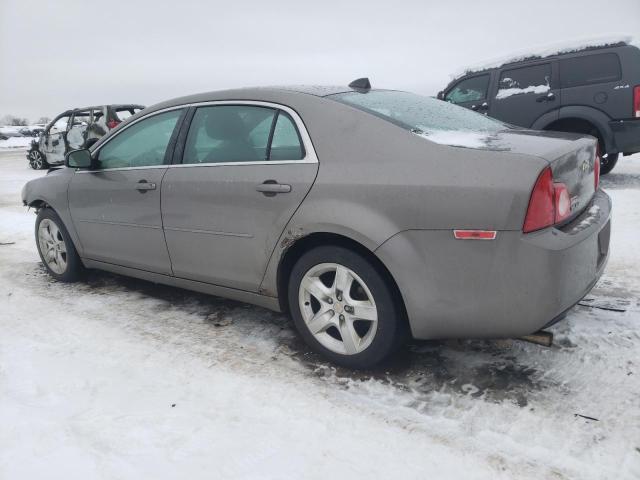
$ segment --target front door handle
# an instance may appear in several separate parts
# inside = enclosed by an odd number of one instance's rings
[[[291,192],[291,185],[278,183],[276,180],[268,180],[256,186],[256,190],[262,193],[266,196],[273,196],[279,193],[287,193]]]
[[[151,190],[155,190],[156,188],[156,184],[151,182],[147,182],[146,180],[141,180],[136,184],[135,188],[141,193],[146,193],[146,191]]]

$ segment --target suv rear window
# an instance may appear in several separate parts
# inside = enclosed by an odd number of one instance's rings
[[[460,131],[486,133],[494,133],[508,128],[505,124],[462,107],[447,102],[402,91],[391,91],[378,90],[365,93],[352,92],[332,95],[329,97],[336,100],[377,116],[416,133],[425,133],[447,131]]]
[[[564,88],[610,82],[614,82],[621,79],[621,67],[618,55],[614,53],[605,53],[601,54],[588,55],[560,60],[560,69],[561,87]]]

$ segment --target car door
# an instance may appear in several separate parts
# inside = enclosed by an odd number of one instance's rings
[[[482,113],[486,113],[489,107],[488,96],[489,87],[491,79],[491,72],[477,74],[466,77],[457,82],[454,86],[447,91],[444,98],[447,101]]]
[[[68,112],[61,115],[54,120],[45,134],[44,145],[44,152],[46,156],[46,159],[49,164],[60,163],[64,161],[64,156],[66,152],[66,134],[69,124],[71,113]]]
[[[543,115],[554,112],[557,118],[560,106],[560,92],[558,80],[557,66],[555,62],[543,62],[520,67],[502,69],[499,73],[497,88],[489,109],[489,115],[502,121],[527,128],[531,127],[535,121]],[[555,118],[551,117],[550,121]]]
[[[163,179],[162,192],[162,209],[164,229],[174,274],[180,277],[250,291],[258,290],[270,256],[282,231],[310,188],[316,176],[318,164],[309,136],[297,114],[287,107],[259,102],[219,102],[196,107],[186,135],[180,164],[172,165]]]
[[[160,186],[170,160],[177,135],[178,127],[185,109],[174,109],[169,111],[155,112],[132,123],[102,145],[93,153],[95,169],[76,171],[69,185],[69,206],[73,222],[80,239],[85,258],[163,274],[171,274],[171,267],[163,232],[160,205]]]

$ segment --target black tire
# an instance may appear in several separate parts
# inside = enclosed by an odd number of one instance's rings
[[[396,290],[387,275],[361,254],[342,246],[321,246],[308,251],[301,256],[292,269],[287,292],[290,311],[297,330],[305,341],[312,349],[321,354],[335,364],[349,368],[362,369],[371,368],[390,356],[404,343],[408,335],[407,323],[401,303],[395,294]],[[311,269],[325,263],[333,263],[346,267],[356,274],[366,285],[374,300],[377,313],[377,327],[370,344],[363,350],[354,354],[339,353],[331,350],[320,343],[308,328],[301,311],[299,295],[302,280]]]
[[[35,236],[37,248],[42,262],[50,275],[57,280],[65,282],[73,282],[79,280],[84,271],[84,267],[66,228],[60,218],[55,211],[49,208],[42,208],[38,213],[35,225]],[[61,258],[64,258],[65,268],[61,271],[54,271],[51,267],[58,268],[60,264],[47,259],[47,253],[42,251],[45,245],[41,245],[41,241],[39,237],[40,224],[45,221],[54,223],[60,233],[55,235],[58,242],[64,242],[65,252],[58,252]]]
[[[36,149],[32,149],[28,154],[28,158],[30,167],[35,170],[44,169],[49,167],[49,166],[46,160],[46,156],[43,153]]]
[[[617,162],[619,157],[618,153],[614,154],[609,154],[605,157],[601,157],[600,164],[600,175],[605,175],[611,172],[615,166]]]

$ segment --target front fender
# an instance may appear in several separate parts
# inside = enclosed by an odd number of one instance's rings
[[[68,187],[71,179],[74,173],[73,169],[63,168],[65,169],[51,170],[48,174],[30,181],[25,184],[22,190],[22,201],[25,206],[32,207],[39,207],[45,205],[53,209],[59,216],[63,222],[80,256],[82,256],[83,252],[82,246],[71,218],[68,206]]]

